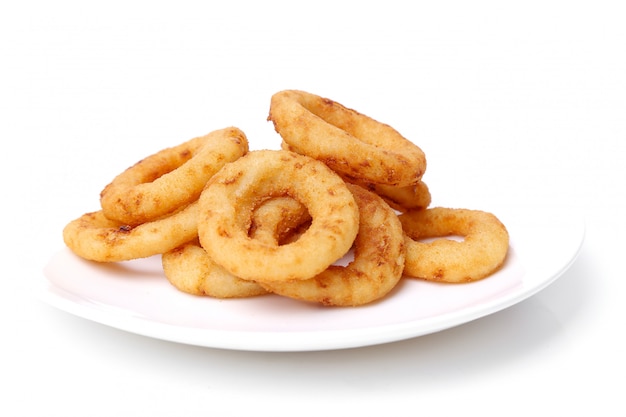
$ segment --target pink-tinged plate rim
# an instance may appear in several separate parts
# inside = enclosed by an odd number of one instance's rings
[[[584,242],[584,218],[574,210],[525,208],[510,213],[504,208],[496,213],[507,227],[511,237],[510,251],[504,266],[489,278],[469,284],[450,285],[405,279],[384,300],[357,308],[331,308],[271,295],[244,299],[222,300],[188,295],[176,290],[163,275],[159,256],[118,264],[96,264],[79,258],[66,248],[59,249],[51,256],[37,285],[41,299],[53,306],[82,318],[140,335],[186,344],[215,348],[255,351],[311,351],[361,347],[408,339],[454,327],[502,310],[524,300],[542,290],[562,275],[574,262]]]

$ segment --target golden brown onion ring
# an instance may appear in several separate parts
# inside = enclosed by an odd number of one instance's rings
[[[263,287],[253,281],[243,280],[233,275],[212,261],[210,257],[196,239],[162,254],[162,264],[164,273],[169,282],[180,291],[197,296],[208,296],[216,298],[242,298],[260,295],[269,293]]]
[[[116,262],[148,257],[166,252],[180,245],[193,239],[197,234],[198,203],[194,202],[183,209],[169,216],[136,226],[129,226],[106,217],[101,210],[85,214],[67,224],[63,231],[64,242],[74,253],[83,258],[94,261],[103,262]]]
[[[200,198],[200,216],[198,226],[200,242],[212,259],[234,275],[243,279],[271,281],[312,278],[349,251],[358,231],[359,213],[356,203],[345,182],[324,164],[312,158],[283,150],[260,150],[251,152],[237,160],[224,166],[208,183]],[[294,198],[304,205],[312,218],[310,227],[294,242],[285,245],[271,244],[249,237],[253,210],[267,199],[285,196]]]
[[[406,258],[404,274],[411,277],[434,281],[457,283],[479,280],[493,273],[502,265],[507,255],[509,244],[509,236],[506,228],[495,215],[484,211],[436,207],[423,210],[404,213],[399,216],[405,234],[406,246]],[[451,236],[464,237],[462,241],[445,238]],[[431,238],[439,238],[430,242],[422,241]]]
[[[370,303],[383,297],[391,291],[401,279],[404,267],[405,251],[402,227],[395,212],[377,195],[359,186],[350,184],[348,186],[354,196],[360,211],[360,220],[359,231],[354,243],[354,259],[346,266],[332,265],[312,279],[265,283],[260,281],[264,287],[274,293],[291,298],[315,302],[331,306],[355,306]]]
[[[431,195],[428,186],[421,180],[414,185],[402,186],[402,187],[383,184],[378,184],[355,178],[340,173],[343,179],[348,182],[359,185],[379,195],[393,208],[401,212],[412,210],[421,210],[427,208],[431,202]],[[280,147],[285,150],[295,151],[290,145],[283,140]]]
[[[285,90],[272,95],[268,120],[272,121],[276,130],[295,152],[307,155],[324,162],[336,172],[369,182],[398,186],[407,186],[416,184],[421,178],[426,168],[425,154],[420,148],[405,138],[393,128],[331,100],[299,90]]]
[[[204,136],[195,138],[174,147],[164,149],[140,161],[117,176],[101,191],[100,200],[103,213],[108,218],[130,225],[136,225],[150,221],[168,214],[183,206],[197,200],[208,179],[226,163],[241,157],[248,151],[248,142],[244,133],[237,128],[231,127],[211,132]]]

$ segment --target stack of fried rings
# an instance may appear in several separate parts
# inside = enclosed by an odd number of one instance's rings
[[[101,262],[119,262],[161,254],[193,239],[197,234],[198,205],[197,200],[207,181],[227,163],[235,160],[248,152],[248,139],[241,130],[233,127],[215,131],[172,148],[165,149],[140,161],[116,177],[101,193],[101,210],[85,214],[69,223],[63,230],[64,243],[78,255],[89,260]]]
[[[401,279],[404,267],[405,252],[402,226],[395,212],[379,196],[357,185],[347,184],[357,203],[360,214],[359,230],[354,243],[354,259],[346,266],[332,265],[314,277],[308,279],[293,281],[260,282],[263,287],[273,293],[296,299],[317,302],[324,305],[341,306],[353,306],[366,304],[381,298],[392,290]]]
[[[200,198],[200,215],[198,223],[198,233],[200,242],[212,259],[238,277],[249,280],[270,282],[307,279],[320,273],[350,250],[358,231],[359,223],[359,211],[355,200],[346,183],[323,163],[312,158],[287,151],[260,150],[251,152],[220,170],[208,183]],[[305,206],[312,219],[309,228],[295,241],[286,245],[269,245],[263,241],[248,237],[253,210],[268,198],[285,196],[295,199]]]
[[[230,273],[212,260],[200,244],[198,238],[194,240],[167,252],[162,254],[162,263],[165,275],[172,285],[184,292],[195,295],[206,295],[218,298],[238,298],[266,294],[267,290],[256,282],[241,279]],[[298,228],[310,220],[310,216],[305,207],[296,200],[288,197],[275,197],[264,202],[254,211],[250,228],[250,236],[271,244],[285,243],[289,239],[296,235]]]
[[[332,182],[327,182],[319,171],[311,178],[311,172],[328,169],[318,161],[286,151],[257,151],[252,152],[218,173],[210,182],[200,200],[201,208],[209,217],[199,223],[198,233],[202,244],[191,243],[164,254],[162,260],[166,276],[179,289],[196,294],[218,295],[223,298],[261,294],[263,289],[273,293],[297,299],[318,302],[325,305],[344,306],[362,305],[382,297],[392,290],[401,278],[404,265],[404,242],[401,224],[395,212],[377,195],[359,186],[345,183],[329,171]],[[332,233],[330,241],[336,241],[346,234],[338,228],[353,227],[342,219],[355,218],[359,220],[357,235],[348,239],[343,247],[323,264],[319,265],[320,253],[314,253],[311,249],[328,248],[328,245],[311,246],[319,241],[320,233]],[[331,264],[346,253],[354,244],[354,260],[345,267]],[[312,186],[337,199],[336,204],[323,200],[325,213],[318,214],[319,193]],[[250,270],[236,269],[241,263],[239,256],[248,256],[260,263],[250,262]],[[334,215],[341,209],[350,208],[353,198],[359,213]],[[259,194],[259,181],[267,181],[268,192]],[[303,263],[316,265],[317,269],[307,273]],[[290,245],[280,245],[302,230]],[[228,224],[227,219],[240,219],[242,223]],[[300,167],[296,171],[287,169],[288,165]],[[197,257],[186,265],[185,259],[189,257]],[[317,180],[312,185],[305,180],[309,178]],[[243,244],[243,247],[233,247],[229,244]],[[253,167],[262,167],[261,172],[255,171]],[[301,178],[292,178],[295,171]],[[351,195],[342,195],[345,188]],[[247,246],[257,244],[253,251]],[[281,259],[287,259],[287,264],[281,264]],[[306,200],[309,193],[315,198]],[[309,222],[304,230],[299,228]],[[231,261],[230,254],[237,254]],[[253,183],[253,189],[245,191]],[[298,198],[298,192],[306,194]],[[257,288],[250,282],[259,283]],[[224,227],[228,227],[226,232],[220,230]],[[256,256],[264,251],[262,258]]]
[[[424,152],[393,129],[331,100],[300,91],[286,90],[272,96],[269,118],[280,136],[282,150],[249,151],[247,138],[237,127],[219,130],[149,156],[119,175],[101,191],[101,211],[87,213],[66,225],[63,235],[67,246],[82,258],[100,262],[115,262],[161,254],[164,274],[172,285],[185,293],[223,298],[256,296],[269,293],[333,306],[354,306],[370,303],[387,295],[403,276],[452,283],[468,282],[488,277],[504,263],[508,249],[508,231],[492,213],[467,209],[429,208],[432,194],[422,179],[426,166]],[[352,252],[355,258],[344,267],[336,264]],[[445,238],[454,235],[463,237],[462,241]]]
[[[394,209],[403,213],[400,217],[404,232],[406,247],[406,257],[404,275],[428,280],[453,283],[468,282],[484,278],[502,266],[508,251],[509,237],[506,228],[493,214],[475,210],[442,208],[428,208],[431,202],[430,190],[421,179],[426,168],[424,153],[415,145],[403,137],[394,129],[331,100],[302,91],[287,90],[276,93],[271,99],[269,119],[282,138],[282,148],[312,156],[326,162],[347,182],[360,185],[378,194]],[[458,236],[463,238],[462,242],[445,237]],[[425,242],[420,240],[437,238],[433,242]],[[407,163],[413,169],[406,169]]]

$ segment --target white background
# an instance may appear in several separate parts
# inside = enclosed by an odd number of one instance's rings
[[[13,1],[0,7],[0,136],[2,140],[2,284],[0,306],[3,340],[0,346],[0,415],[94,416],[183,415],[243,416],[264,412],[281,415],[355,415],[359,413],[458,415],[476,412],[483,415],[626,414],[623,397],[625,296],[624,243],[626,124],[626,31],[619,1],[429,2],[380,1],[250,2],[132,2]],[[425,150],[429,164],[425,178],[433,193],[433,204],[494,210],[504,206],[524,216],[525,208],[546,206],[580,210],[586,216],[586,239],[578,260],[558,281],[534,297],[501,312],[454,329],[398,343],[332,352],[259,353],[200,348],[156,340],[102,326],[51,308],[35,297],[35,287],[50,256],[62,247],[61,230],[69,220],[98,207],[98,193],[116,174],[149,153],[231,124],[246,131],[253,148],[278,147],[279,140],[266,118],[272,93],[288,88],[302,89],[334,99],[394,127]]]

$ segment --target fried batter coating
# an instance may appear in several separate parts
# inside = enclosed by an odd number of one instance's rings
[[[370,303],[383,297],[393,289],[402,277],[405,257],[405,245],[400,221],[394,211],[377,195],[356,185],[349,184],[348,187],[354,196],[360,211],[359,231],[354,243],[354,259],[346,266],[332,265],[313,278],[305,280],[295,280],[288,282],[260,282],[264,287],[274,293],[301,300],[316,302],[329,306],[356,306]]]
[[[509,247],[509,235],[506,228],[494,214],[477,210],[436,207],[428,209],[404,213],[399,216],[405,235],[407,251],[404,275],[432,281],[458,283],[479,280],[493,273],[504,263]],[[446,239],[450,236],[461,236],[463,240]],[[419,241],[431,238],[438,238],[430,242]]]
[[[100,211],[85,214],[67,224],[63,231],[63,238],[65,243],[75,254],[89,260],[101,262],[116,262],[148,257],[166,252],[180,245],[193,239],[197,234],[198,203],[194,202],[183,209],[169,216],[136,226],[130,226],[108,218]]]
[[[426,160],[424,152],[416,145],[404,137],[389,125],[380,122],[331,100],[307,92],[295,90],[284,90],[272,95],[268,120],[272,121],[276,130],[293,151],[309,156],[324,162],[336,172],[368,182],[404,187],[416,184],[420,180],[426,169]]]
[[[248,152],[248,142],[244,133],[237,128],[231,127],[211,132],[204,136],[198,137],[171,148],[164,149],[143,159],[116,176],[100,193],[100,203],[105,216],[110,219],[134,226],[166,215],[198,199],[200,194],[209,178],[215,174],[223,165],[240,157]]]
[[[312,278],[349,251],[358,231],[359,213],[356,203],[345,182],[324,164],[312,158],[283,150],[261,150],[250,152],[236,161],[226,165],[210,180],[200,197],[200,215],[198,226],[200,242],[212,259],[234,275],[249,280],[275,281]],[[285,245],[269,244],[249,236],[253,209],[269,198],[286,196],[295,199],[305,206],[312,219],[310,227],[294,242]]]

